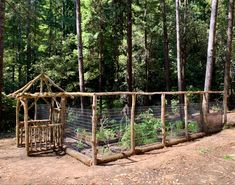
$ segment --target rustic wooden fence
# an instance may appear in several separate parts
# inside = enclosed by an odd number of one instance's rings
[[[158,149],[184,142],[205,136],[210,130],[208,122],[212,122],[211,117],[214,117],[213,113],[208,112],[203,108],[202,103],[208,95],[217,94],[223,95],[223,91],[210,91],[206,92],[202,91],[195,92],[154,92],[150,93],[142,92],[129,92],[87,93],[64,93],[63,96],[72,96],[76,97],[85,96],[92,98],[92,116],[91,121],[92,127],[91,134],[89,137],[89,141],[91,144],[91,155],[89,156],[73,149],[69,147],[66,148],[66,152],[72,156],[78,159],[84,163],[88,165],[94,165],[128,157],[135,154],[139,154],[144,153],[151,150]],[[106,96],[124,96],[131,96],[132,102],[130,109],[130,122],[129,126],[130,132],[130,146],[129,150],[107,156],[98,156],[98,146],[100,142],[97,138],[98,122],[98,98]],[[136,110],[136,101],[138,96],[153,96],[157,95],[161,96],[161,117],[160,115],[161,123],[161,143],[151,144],[153,145],[139,146],[136,145],[136,132],[135,128],[136,120],[135,122]],[[170,95],[179,96],[184,96],[184,104],[182,108],[184,115],[184,136],[178,139],[171,140],[167,140],[166,117],[166,96]],[[188,128],[188,108],[189,100],[188,95],[200,95],[200,105],[199,121],[201,125],[201,129],[200,132],[194,133],[189,133]],[[226,113],[222,110],[215,115],[220,119],[216,119],[220,128],[218,128],[213,131],[217,131],[222,128],[223,124],[222,120],[226,118]]]

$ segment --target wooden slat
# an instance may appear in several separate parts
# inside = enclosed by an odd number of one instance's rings
[[[132,95],[132,100],[131,115],[130,125],[131,129],[131,136],[130,141],[131,139],[131,151],[134,155],[135,151],[135,123],[134,125],[135,121],[135,113],[136,99],[136,95]]]
[[[17,147],[19,147],[20,139],[20,127],[19,129],[20,125],[19,117],[20,105],[20,101],[21,100],[17,99],[16,108],[16,143]]]
[[[166,112],[165,108],[166,110],[165,99],[165,94],[162,94],[161,97],[161,117],[162,131],[162,143],[165,147],[166,145],[166,132],[165,117],[165,110]]]
[[[184,107],[185,121],[185,135],[187,139],[189,137],[188,132],[188,101],[187,94],[185,94],[184,97]]]
[[[97,146],[96,137],[97,117],[96,113],[97,111],[97,97],[95,94],[93,97],[92,112],[92,157],[93,165],[96,165],[97,163]]]

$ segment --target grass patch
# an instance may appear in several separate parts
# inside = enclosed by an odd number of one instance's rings
[[[233,160],[233,157],[227,154],[225,155],[224,155],[223,159],[226,160]]]

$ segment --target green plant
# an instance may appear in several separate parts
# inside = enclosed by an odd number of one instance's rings
[[[79,141],[77,141],[76,145],[78,149],[83,149],[84,147],[83,143],[80,139]]]
[[[98,141],[106,141],[110,140],[115,139],[115,131],[109,128],[108,129],[106,128],[101,128],[97,131],[96,136]]]
[[[76,131],[76,133],[78,133],[82,135],[88,135],[88,131],[87,133],[86,129],[82,128],[77,128]]]
[[[223,159],[226,160],[233,160],[233,157],[227,154],[225,155],[224,155]]]
[[[198,125],[196,121],[191,121],[193,122],[189,122],[188,125],[188,131],[192,133],[194,133],[198,131]]]
[[[180,120],[176,120],[178,121],[175,121],[174,126],[175,124],[176,131],[179,131],[184,128],[184,122]]]
[[[135,131],[135,139],[136,145],[149,144],[157,141],[157,130],[161,128],[161,120],[154,117],[153,111],[150,109],[140,114],[137,118],[137,120],[140,120],[140,123],[136,123],[134,127]],[[130,126],[128,125],[120,141],[121,145],[125,147],[130,147],[130,139],[131,133]]]

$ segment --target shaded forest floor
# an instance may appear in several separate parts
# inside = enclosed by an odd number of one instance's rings
[[[163,149],[150,152],[144,155],[133,156],[128,159],[124,159],[101,166],[92,167],[88,167],[82,164],[78,161],[66,155],[61,156],[51,155],[44,157],[26,157],[24,148],[17,148],[15,144],[15,138],[4,138],[0,139],[0,184],[89,184],[134,184],[207,184],[235,184],[235,128],[231,128],[224,130],[220,133],[190,142]],[[229,120],[235,122],[235,113],[229,115]]]

